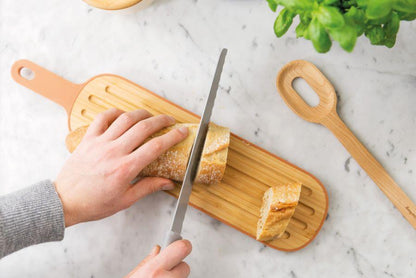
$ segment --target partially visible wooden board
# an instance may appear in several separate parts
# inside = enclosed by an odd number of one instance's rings
[[[143,0],[85,0],[83,1],[90,5],[101,9],[110,10],[117,10],[127,8],[132,6],[142,1]]]
[[[287,251],[294,251],[304,247],[312,241],[319,231],[327,215],[328,203],[328,197],[325,189],[317,179],[308,173],[278,157],[233,134],[232,133],[230,143],[226,172],[222,183],[214,185],[195,184],[190,199],[190,205],[254,238],[256,234],[256,227],[263,195],[269,186],[298,181],[303,184],[299,205],[296,210],[283,237],[264,244],[277,249]],[[200,121],[198,116],[125,79],[114,75],[103,75],[95,77],[81,85],[76,85],[65,80],[28,61],[19,61],[13,66],[12,73],[14,79],[19,83],[53,100],[66,108],[69,116],[69,126],[71,131],[81,126],[89,125],[97,114],[109,108],[114,107],[127,111],[141,108],[146,109],[153,114],[167,114],[173,116],[179,122],[196,123]],[[28,67],[35,71],[36,79],[29,81],[21,78],[19,72],[22,67]],[[169,192],[173,196],[177,197],[180,190],[179,183],[175,189]],[[59,91],[52,90],[50,86],[63,89]],[[64,92],[71,95],[61,96],[59,92]]]

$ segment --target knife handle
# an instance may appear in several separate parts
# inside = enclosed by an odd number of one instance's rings
[[[164,249],[172,243],[174,242],[182,239],[182,237],[180,233],[177,233],[173,231],[169,230],[165,237],[163,248]]]

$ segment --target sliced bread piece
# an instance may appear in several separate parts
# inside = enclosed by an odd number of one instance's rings
[[[280,185],[271,187],[264,193],[262,206],[260,212],[260,217],[257,226],[257,240],[264,241],[269,241],[281,237],[284,233],[299,201],[301,189],[301,183],[291,183],[293,184]]]
[[[219,183],[222,179],[224,175],[225,170],[227,161],[228,149],[230,142],[230,129],[210,123],[205,141],[204,146],[199,165],[195,182],[200,183],[208,184],[215,183]]]

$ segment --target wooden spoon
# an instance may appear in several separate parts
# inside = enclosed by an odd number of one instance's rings
[[[328,128],[333,133],[349,152],[352,156],[396,207],[411,225],[416,229],[416,206],[389,175],[381,165],[370,153],[354,135],[339,117],[336,110],[337,99],[334,88],[322,73],[312,64],[306,61],[298,60],[289,63],[282,68],[277,77],[277,88],[281,96],[289,107],[299,116],[308,121],[321,124]],[[292,83],[297,78],[303,78],[316,93],[319,97],[320,101],[318,105],[314,107],[309,106],[293,88]]]

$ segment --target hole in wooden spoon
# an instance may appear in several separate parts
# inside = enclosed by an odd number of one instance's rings
[[[35,74],[31,69],[24,67],[22,68],[21,68],[19,72],[20,76],[28,80],[33,80],[35,78]]]
[[[315,92],[303,78],[295,78],[292,83],[292,85],[295,90],[302,98],[306,103],[312,107],[318,106],[319,102],[319,97]]]

